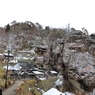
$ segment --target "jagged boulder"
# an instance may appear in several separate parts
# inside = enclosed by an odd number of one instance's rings
[[[73,42],[76,40],[82,39],[82,36],[75,35],[71,35],[68,39],[67,42],[70,42],[68,43]]]
[[[90,36],[86,35],[86,34],[79,30],[78,30],[71,32],[68,34],[67,41],[68,42],[70,43],[71,41],[71,43],[76,41],[81,42],[82,42],[86,39],[87,40],[89,40]]]
[[[64,86],[63,88],[64,83],[64,79],[62,75],[60,76],[59,74],[57,81],[55,82],[55,86],[59,91],[63,91],[63,90]]]
[[[87,39],[88,42],[90,44],[88,45],[95,44],[95,40],[90,38],[91,39]]]
[[[92,68],[94,64],[95,66],[94,59],[91,54],[87,53],[89,52],[84,53],[82,52],[78,53],[77,54],[75,50],[68,50],[66,49],[63,55],[63,62],[68,66],[74,68],[78,68],[77,70],[81,71],[84,69],[81,67],[86,67],[84,68],[89,67],[91,66]],[[95,70],[93,68],[90,70],[88,70],[88,72],[92,72],[90,71],[94,72]],[[85,69],[84,71],[86,72],[87,70]],[[81,68],[81,70],[80,69],[78,69]]]
[[[95,56],[95,44],[94,44],[90,46],[88,52],[89,50],[89,53]]]
[[[91,37],[91,39],[95,39],[95,33],[90,35]]]
[[[4,46],[6,45],[0,44],[0,53],[3,53],[6,47]]]
[[[75,31],[74,32],[73,30],[72,35],[83,35],[83,32],[79,30]]]
[[[95,60],[94,57],[90,54],[88,53],[90,52],[84,52],[86,53],[80,52],[78,52],[78,53],[74,50],[65,49],[64,53],[63,54],[63,59],[62,57],[64,65],[68,68],[67,71],[68,69],[67,73],[68,71],[68,75],[71,79],[72,78],[76,80],[81,80],[79,79],[86,80],[84,82],[86,83],[84,84],[88,86],[95,85],[94,81],[95,77],[94,74],[95,76],[95,68],[94,70],[95,66],[94,68],[95,64]]]

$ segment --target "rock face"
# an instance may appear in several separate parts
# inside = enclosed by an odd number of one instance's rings
[[[95,56],[95,44],[93,44],[89,47],[89,51],[88,51],[91,55]]]
[[[95,39],[95,33],[90,35],[91,37],[91,39]]]
[[[2,44],[0,44],[0,53],[3,53],[5,49],[5,46]]]
[[[67,41],[68,42],[70,43],[75,41],[76,40],[81,40],[85,38],[87,38],[83,35],[82,31],[81,31],[77,30],[79,31],[74,32],[76,31],[70,33],[68,38]]]
[[[6,50],[7,48],[8,43],[9,43],[11,47],[10,48],[13,54],[14,54],[14,58],[16,58],[19,60],[27,61],[31,64],[32,64],[41,69],[48,70],[55,70],[60,74],[64,75],[66,80],[68,77],[78,81],[82,79],[85,85],[94,88],[95,86],[95,69],[94,71],[95,63],[95,38],[94,40],[95,34],[91,35],[92,36],[85,35],[82,31],[76,30],[71,32],[67,32],[67,30],[53,29],[48,29],[44,30],[40,30],[40,33],[37,29],[33,32],[29,30],[21,31],[18,33],[12,33],[14,34],[8,33],[8,35],[4,34],[3,35],[4,39],[3,38],[3,42],[7,41],[4,44]],[[5,40],[9,37],[11,39],[7,40]]]

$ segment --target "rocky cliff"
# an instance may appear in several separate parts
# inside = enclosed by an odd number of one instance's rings
[[[65,29],[55,29],[57,28],[51,29],[46,27],[45,29],[38,29],[37,27],[35,28],[23,29],[23,26],[22,28],[20,23],[19,25],[15,26],[16,27],[11,26],[11,30],[8,32],[3,33],[1,37],[0,38],[1,39],[0,41],[2,44],[0,48],[1,53],[2,52],[7,52],[4,50],[10,49],[14,56],[15,60],[26,61],[30,62],[29,63],[34,65],[39,68],[46,70],[55,70],[64,76],[64,78],[68,80],[68,78],[74,79],[75,80],[79,82],[81,79],[83,82],[83,84],[93,89],[95,86],[95,69],[94,71],[95,65],[95,34],[89,35],[83,31],[77,30],[72,30],[71,28],[69,32],[68,29],[64,28]],[[4,28],[3,30],[0,30],[4,32]]]

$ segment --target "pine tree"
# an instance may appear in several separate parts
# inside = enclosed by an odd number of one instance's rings
[[[8,32],[10,29],[10,25],[8,24],[7,23],[5,31]]]

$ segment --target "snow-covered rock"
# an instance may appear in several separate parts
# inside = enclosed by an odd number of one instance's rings
[[[59,85],[63,85],[63,76],[61,75],[62,76],[58,76],[58,78],[56,82],[55,81],[55,86]]]

